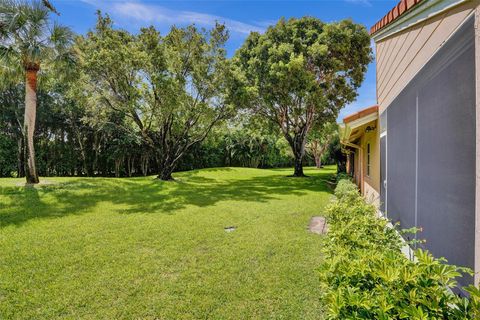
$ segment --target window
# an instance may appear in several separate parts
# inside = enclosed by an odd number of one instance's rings
[[[370,149],[371,151],[370,143],[367,143],[367,176],[370,176],[370,169],[371,165],[370,156],[371,158]]]

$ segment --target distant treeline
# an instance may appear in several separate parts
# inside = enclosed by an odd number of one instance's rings
[[[157,160],[154,154],[146,144],[133,132],[125,132],[112,125],[105,125],[99,128],[83,121],[86,111],[65,99],[58,99],[62,96],[61,87],[57,87],[55,91],[38,91],[37,125],[35,141],[36,145],[38,173],[42,176],[125,176],[152,175],[158,173]],[[214,131],[203,143],[193,146],[181,159],[176,170],[180,171],[212,167],[233,166],[260,168],[287,167],[292,166],[294,160],[288,145],[281,137],[273,134],[266,134],[240,128],[233,129],[223,126]],[[0,123],[0,177],[24,177],[24,141],[20,125],[23,121],[24,85],[18,85],[0,92]],[[342,157],[337,137],[330,144],[323,157],[323,164],[331,164]],[[305,165],[314,165],[313,157],[306,157]]]

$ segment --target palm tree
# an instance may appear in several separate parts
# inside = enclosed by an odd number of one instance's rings
[[[37,78],[41,68],[54,69],[73,61],[73,52],[72,48],[73,34],[69,28],[53,23],[50,19],[51,9],[42,2],[36,1],[0,0],[0,77],[2,81],[8,81],[21,76],[25,82],[25,107],[23,131],[23,136],[25,140],[25,170],[27,183],[34,184],[39,182],[35,161],[34,137],[37,101]]]

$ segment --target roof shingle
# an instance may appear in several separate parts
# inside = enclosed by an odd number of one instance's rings
[[[370,34],[374,34],[388,25],[400,17],[412,8],[421,2],[426,0],[400,0],[400,2],[381,19],[373,26],[372,26],[370,30]]]

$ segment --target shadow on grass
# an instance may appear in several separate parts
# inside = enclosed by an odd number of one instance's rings
[[[230,179],[227,172],[233,170],[229,168],[215,168],[206,170],[185,172],[180,173],[177,181],[169,182],[160,181],[151,177],[122,179],[108,178],[81,178],[58,185],[35,188],[15,187],[8,187],[0,188],[0,227],[11,225],[19,225],[31,219],[46,218],[53,218],[68,215],[83,214],[101,202],[126,206],[118,212],[124,214],[146,213],[151,214],[172,214],[177,210],[190,206],[205,207],[213,205],[219,201],[230,200],[246,202],[265,202],[273,199],[277,199],[283,195],[302,195],[309,191],[331,192],[327,182],[333,175],[332,171],[323,171],[304,179],[293,179],[285,177],[285,172],[280,170],[272,175],[266,175],[260,174],[254,177],[243,178],[239,176]],[[205,173],[218,172],[216,178],[204,177]]]

